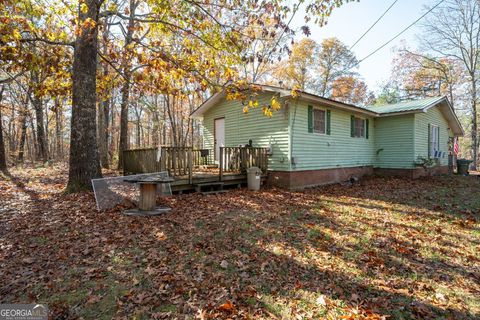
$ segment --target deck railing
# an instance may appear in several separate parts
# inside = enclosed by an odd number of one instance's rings
[[[175,176],[188,175],[190,167],[195,168],[201,166],[215,165],[213,150],[207,149],[194,149],[190,147],[161,147],[160,149],[156,148],[148,148],[125,150],[123,153],[123,168],[126,173],[149,173],[163,171],[169,171],[171,176]]]
[[[261,169],[263,174],[266,174],[268,167],[268,148],[244,147],[220,147],[219,158],[220,180],[223,180],[223,174],[229,172],[233,172],[246,173],[246,170],[251,167],[257,167]]]
[[[201,166],[203,166],[214,165],[215,163],[213,150],[209,149],[193,149],[193,159],[192,159],[194,167]]]
[[[268,168],[268,149],[264,148],[244,147],[219,147],[219,161],[215,163],[213,150],[205,149],[194,149],[190,147],[161,147],[160,149],[156,148],[149,148],[125,150],[123,153],[123,169],[125,173],[133,174],[144,173],[150,173],[164,171],[168,171],[171,177],[187,176],[192,182],[193,170],[201,166],[205,166],[217,164],[219,169],[219,179],[222,180],[224,173],[245,173],[248,168],[254,166],[259,167],[265,175]]]
[[[123,151],[123,171],[129,174],[150,173],[163,171],[157,158],[159,156],[157,148],[144,148],[140,149],[132,149]]]
[[[192,148],[186,147],[161,147],[160,152],[160,164],[162,171],[168,171],[171,176],[191,176],[191,172],[193,168],[192,163],[193,156],[193,152]]]

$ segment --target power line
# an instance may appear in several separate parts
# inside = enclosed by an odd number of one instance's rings
[[[441,1],[431,8],[420,17],[392,38],[382,45],[366,56],[357,63],[352,68],[357,66],[364,61],[382,49],[401,35],[408,30],[422,19],[428,14],[445,1],[446,0],[441,0]]]
[[[364,37],[377,23],[381,20],[398,1],[399,0],[395,0],[386,10],[363,34],[360,37],[350,48],[351,51]]]

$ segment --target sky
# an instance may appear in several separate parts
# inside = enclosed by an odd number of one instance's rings
[[[328,20],[328,24],[321,28],[311,23],[308,24],[311,30],[310,38],[320,43],[324,38],[335,37],[348,46],[352,46],[361,35],[384,13],[395,0],[359,0],[361,1],[348,3],[334,10]],[[425,13],[425,6],[432,6],[440,0],[398,0],[390,10],[362,40],[354,47],[353,51],[358,59],[362,59],[393,37]],[[416,49],[418,42],[417,37],[421,36],[421,20],[398,38],[384,48],[361,63],[358,70],[371,90],[378,91],[382,82],[390,78],[391,64],[394,55],[393,47],[403,46],[402,42],[411,49]],[[304,13],[299,11],[291,23],[291,27],[295,29],[305,24],[304,19]]]

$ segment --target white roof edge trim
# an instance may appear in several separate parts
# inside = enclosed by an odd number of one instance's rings
[[[276,87],[268,85],[255,85],[261,87],[263,91],[270,91],[280,93],[280,96],[283,97],[290,96],[292,92],[286,89]]]
[[[445,114],[445,113],[442,107],[440,110],[443,115],[447,120],[450,126],[454,125],[458,128],[450,128],[453,132],[455,137],[456,136],[463,136],[465,133],[463,128],[449,100],[446,96],[443,96],[438,99],[433,103],[427,106],[422,109],[425,113],[426,112],[431,108],[435,106],[440,106],[440,108],[442,103],[443,103],[447,106],[448,112],[453,119],[449,119],[449,116]]]
[[[446,96],[443,97],[440,97],[436,100],[430,104],[421,109],[386,113],[380,114],[379,117],[384,117],[400,115],[419,113],[426,113],[431,107],[439,106],[443,103],[445,103],[451,117],[449,120],[449,116],[445,114],[444,110],[441,110],[442,113],[451,127],[453,123],[456,128],[451,128],[455,136],[463,136],[465,133],[463,128],[450,102]]]
[[[458,131],[453,133],[456,136],[464,136],[465,134],[465,132],[454,110],[454,109],[449,100],[447,97],[444,97],[443,101],[440,102],[445,102],[449,111],[449,112],[453,117],[453,122],[457,127]],[[451,128],[452,130],[453,132],[453,128]]]
[[[378,117],[383,118],[381,117],[386,117],[399,115],[412,114],[419,113],[423,113],[427,112],[422,110],[424,109],[419,109],[415,110],[399,111],[396,112],[384,113],[379,114]]]
[[[445,96],[442,97],[440,97],[430,104],[426,106],[423,108],[421,109],[425,112],[429,110],[431,108],[437,105],[445,100],[449,101],[448,100]]]
[[[373,111],[372,111],[358,107],[353,106],[332,100],[320,97],[306,93],[300,93],[299,96],[302,100],[309,101],[319,103],[324,105],[354,112],[374,117],[378,117],[379,114]]]
[[[222,98],[226,96],[224,89],[223,91],[218,92],[209,98],[189,115],[193,118],[202,118],[204,113],[210,109],[212,107]]]
[[[316,95],[303,92],[299,92],[299,98],[309,101],[308,100],[326,105],[340,109],[347,110],[362,114],[368,115],[373,117],[377,117],[379,113],[365,109],[359,107],[351,106],[350,105],[317,96]],[[223,90],[212,96],[208,99],[189,115],[193,118],[202,118],[204,113],[212,107],[222,98],[226,97],[225,91]],[[289,90],[267,85],[256,85],[261,87],[262,91],[267,91],[278,93],[280,94],[280,97],[292,97],[292,92]]]
[[[445,103],[448,109],[449,116],[442,109],[442,112],[447,120],[455,136],[463,136],[465,133],[456,115],[450,102],[446,96],[440,97],[430,104],[421,109],[395,112],[382,114],[369,110],[353,106],[307,93],[303,92],[299,92],[299,98],[303,100],[322,104],[328,106],[374,117],[386,117],[391,116],[426,112],[431,108],[441,104],[441,103]],[[226,93],[223,89],[208,99],[189,115],[193,118],[201,119],[204,113],[212,107],[221,99],[226,97]],[[256,85],[261,87],[263,91],[269,91],[279,93],[281,97],[292,97],[292,91],[267,85]]]

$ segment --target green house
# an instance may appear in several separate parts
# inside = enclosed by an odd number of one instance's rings
[[[282,104],[280,111],[274,112],[272,117],[265,117],[259,107],[244,114],[242,101],[228,100],[225,92],[219,92],[205,102],[192,113],[192,117],[203,119],[204,148],[212,149],[217,160],[220,146],[233,147],[247,144],[251,139],[253,146],[270,148],[268,180],[271,184],[293,189],[342,181],[351,177],[377,173],[417,177],[427,173],[423,165],[435,166],[427,172],[432,173],[448,173],[448,161],[452,137],[463,136],[463,130],[449,101],[444,97],[439,97],[401,103],[392,105],[360,107],[335,101],[304,92],[298,92],[292,97],[292,91],[276,87],[261,85],[256,93],[256,98],[260,105],[269,105],[274,95]]]

